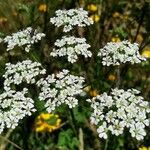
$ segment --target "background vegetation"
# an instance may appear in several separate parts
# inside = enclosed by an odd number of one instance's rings
[[[9,34],[25,28],[29,26],[40,29],[40,31],[45,33],[46,37],[39,43],[34,45],[33,49],[28,54],[17,48],[15,50],[7,52],[5,49],[5,45],[0,45],[0,86],[3,82],[2,74],[4,74],[4,69],[5,63],[10,62],[14,63],[29,58],[32,60],[39,61],[47,69],[48,73],[54,73],[65,68],[70,70],[72,74],[85,76],[87,85],[85,89],[86,95],[80,101],[80,105],[72,110],[71,111],[65,106],[57,109],[55,112],[60,117],[49,117],[48,121],[45,119],[41,120],[56,127],[50,131],[42,129],[40,133],[36,128],[37,116],[44,112],[41,104],[37,104],[38,111],[31,117],[25,118],[15,130],[6,130],[0,137],[0,150],[6,149],[11,150],[19,149],[30,150],[82,150],[98,150],[106,148],[106,143],[109,150],[135,150],[142,146],[150,147],[150,128],[147,128],[147,135],[144,140],[139,142],[132,138],[128,132],[125,132],[124,135],[118,137],[110,136],[108,143],[98,137],[95,126],[91,125],[89,120],[90,112],[90,108],[85,99],[87,97],[92,97],[109,90],[115,86],[119,79],[119,84],[120,88],[128,89],[133,87],[141,91],[143,97],[150,102],[150,0],[77,0],[15,0],[0,0],[0,37],[4,37]],[[62,28],[55,28],[49,21],[50,17],[53,17],[56,10],[61,9],[68,9],[75,8],[78,7],[82,7],[89,12],[89,16],[95,21],[93,25],[84,29],[77,28],[71,33],[74,35],[86,38],[88,43],[91,45],[91,50],[93,54],[92,58],[86,59],[81,57],[77,63],[73,64],[68,63],[66,59],[62,58],[55,58],[49,57],[49,52],[53,50],[54,43],[58,38],[62,37]],[[122,72],[118,78],[117,74],[117,67],[103,67],[100,61],[96,56],[99,49],[103,47],[107,42],[111,41],[115,42],[125,40],[123,39],[139,43],[141,54],[147,57],[147,61],[143,63],[133,66],[128,64],[120,66]],[[56,125],[58,118],[61,118],[61,123]],[[31,88],[32,93],[36,92]],[[34,97],[35,101],[38,97]],[[3,88],[1,85],[1,91]]]

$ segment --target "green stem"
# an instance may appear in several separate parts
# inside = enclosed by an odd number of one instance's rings
[[[107,150],[108,146],[109,137],[108,139],[107,137],[105,144],[104,150]]]
[[[69,109],[70,117],[69,116],[70,122],[70,123],[75,134],[77,137],[76,125],[74,117],[73,111]]]

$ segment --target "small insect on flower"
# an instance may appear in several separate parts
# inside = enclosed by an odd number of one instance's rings
[[[61,124],[61,120],[58,115],[53,114],[49,113],[42,113],[38,116],[37,117],[35,121],[34,128],[36,132],[51,132],[58,129],[59,127],[60,129]]]
[[[40,4],[38,8],[39,12],[45,13],[46,11],[47,13],[47,5],[45,4]]]

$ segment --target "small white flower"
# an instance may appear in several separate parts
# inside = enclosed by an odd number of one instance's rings
[[[119,64],[130,62],[132,64],[139,63],[146,60],[146,59],[139,54],[139,48],[137,43],[135,43],[131,44],[131,43],[127,41],[123,41],[121,42],[110,42],[106,44],[103,48],[101,48],[99,53],[98,54],[102,59],[102,63],[104,66],[117,65],[121,65]],[[135,92],[136,94],[136,91]]]
[[[24,118],[25,116],[29,116],[34,112],[37,110],[34,107],[34,102],[31,98],[27,97],[26,96],[27,92],[28,92],[26,88],[24,88],[23,91],[19,91],[17,92],[13,90],[4,91],[1,95],[0,93],[0,106],[1,104],[0,113],[0,134],[4,129],[5,128],[10,128],[14,129],[18,124],[20,120]]]
[[[108,128],[106,122],[102,122],[104,123],[102,125],[98,127],[97,131],[99,135],[100,139],[101,138],[107,139],[108,138],[107,134]]]
[[[144,131],[145,126],[149,126],[149,121],[147,118],[147,113],[150,108],[149,107],[149,103],[143,100],[143,97],[137,95],[141,92],[135,89],[130,89],[126,91],[123,90],[123,89],[119,89],[115,88],[117,89],[112,89],[109,96],[106,92],[93,98],[90,100],[91,99],[86,100],[91,103],[91,107],[93,108],[93,112],[91,115],[90,119],[92,124],[98,125],[98,129],[99,137],[106,138],[107,131],[111,131],[111,133],[117,136],[123,133],[124,129],[124,128],[128,128],[130,132],[132,137],[134,137],[138,140],[139,140],[143,139],[146,134],[145,129]],[[100,124],[105,124],[105,127]]]
[[[4,88],[5,90],[9,90],[11,85],[11,84],[15,84],[17,85],[22,83],[23,82],[27,82],[28,84],[30,83],[32,84],[36,82],[35,78],[39,75],[47,73],[46,72],[46,70],[42,68],[41,64],[37,62],[33,62],[30,60],[24,60],[26,61],[18,62],[17,64],[13,64],[7,63],[6,65],[6,69],[5,67],[6,71],[5,74],[3,76],[5,79],[4,84]]]
[[[68,32],[73,29],[74,26],[85,27],[83,26],[88,26],[92,24],[93,24],[93,23],[92,19],[88,17],[88,12],[84,10],[82,9],[84,8],[80,8],[78,9],[62,10],[58,10],[55,12],[56,16],[57,17],[50,18],[50,22],[56,26],[58,27],[63,26],[64,26],[63,30],[64,32]]]
[[[83,55],[85,58],[93,56],[92,55],[92,53],[87,49],[90,48],[90,45],[86,43],[86,39],[84,38],[77,38],[73,36],[63,36],[61,40],[57,39],[55,43],[53,44],[56,46],[50,54],[51,56],[55,57],[60,56],[58,57],[66,56],[68,57],[68,61],[72,63],[76,62],[78,58],[78,55]]]
[[[84,79],[85,78],[72,75],[70,75],[68,70],[64,70],[62,71],[55,75],[55,74],[50,75],[45,79],[43,78],[38,81],[37,84],[40,87],[41,91],[39,95],[39,100],[42,100],[46,102],[45,105],[46,108],[48,112],[52,112],[57,107],[64,103],[66,104],[71,108],[75,107],[78,103],[78,98],[77,100],[76,95],[79,95],[83,90],[82,91]]]
[[[23,46],[25,47],[25,51],[28,52],[29,52],[32,44],[36,43],[42,39],[42,37],[45,37],[45,34],[43,33],[38,33],[37,30],[35,30],[30,27],[29,27],[25,29],[16,33],[14,33],[10,36],[6,36],[3,40],[0,41],[1,42],[7,43],[7,51],[11,50],[15,48],[15,46],[19,46],[19,47]]]

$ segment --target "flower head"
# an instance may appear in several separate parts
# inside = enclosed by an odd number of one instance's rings
[[[90,18],[95,22],[99,22],[100,18],[101,17],[97,14],[92,14],[94,15],[90,15]]]
[[[72,63],[76,62],[78,58],[78,55],[83,55],[85,58],[93,56],[92,55],[92,53],[86,49],[90,48],[90,45],[86,43],[86,39],[84,38],[77,38],[73,36],[63,36],[62,39],[59,40],[59,39],[55,42],[55,46],[58,48],[54,48],[52,52],[49,54],[54,57],[58,56],[62,57],[60,56],[68,56],[68,61]]]
[[[56,17],[51,18],[50,21],[53,24],[58,27],[63,26],[64,26],[63,30],[64,32],[68,32],[73,29],[74,26],[78,26],[83,27],[87,25],[88,26],[92,24],[93,24],[93,22],[88,16],[88,12],[84,10],[82,9],[84,8],[80,8],[78,9],[62,10],[58,10],[55,12],[56,16]]]
[[[6,66],[6,71],[4,75],[3,76],[5,79],[4,84],[4,88],[5,90],[10,89],[11,84],[15,84],[16,85],[20,84],[24,82],[32,84],[36,82],[36,77],[39,75],[45,74],[46,72],[46,70],[42,68],[41,64],[37,62],[33,62],[30,60],[24,60],[26,61],[19,62],[16,64],[7,63]]]
[[[98,10],[98,7],[94,4],[89,4],[87,7],[88,10],[92,12],[94,12]]]
[[[90,120],[91,118],[91,123],[97,125],[98,127],[97,132],[99,133],[99,137],[102,138],[106,139],[108,131],[117,136],[123,133],[124,129],[124,128],[128,128],[130,133],[132,137],[134,137],[138,140],[142,140],[146,134],[145,130],[143,129],[147,126],[149,126],[149,121],[146,114],[150,112],[149,102],[143,100],[143,97],[137,95],[141,92],[135,89],[130,89],[126,91],[122,89],[113,89],[109,95],[106,93],[100,94],[102,95],[97,95],[97,96],[87,100],[87,101],[91,103],[91,107],[93,108],[93,112],[91,115]]]
[[[150,147],[142,146],[143,147],[139,147],[138,150],[150,150]]]
[[[38,8],[39,11],[45,13],[47,10],[47,5],[45,4],[40,4]]]
[[[35,125],[34,127],[36,132],[51,132],[59,128],[61,124],[61,120],[58,115],[47,113],[43,113],[41,114],[36,118]]]
[[[78,98],[77,100],[76,95],[80,94],[82,91],[84,79],[83,77],[73,76],[75,75],[70,75],[68,70],[64,70],[62,71],[55,75],[55,74],[50,75],[45,79],[43,78],[38,81],[37,84],[40,87],[41,91],[39,95],[39,100],[41,100],[45,101],[45,106],[47,110],[49,113],[53,111],[57,107],[64,103],[66,104],[71,108],[75,107],[78,103]]]
[[[19,47],[23,46],[25,47],[25,51],[28,52],[29,52],[32,44],[36,43],[41,40],[41,38],[45,36],[45,34],[43,33],[38,33],[38,31],[36,30],[34,30],[30,27],[29,27],[25,29],[16,33],[11,34],[13,35],[7,36],[3,39],[4,44],[5,43],[7,43],[7,51],[14,49],[15,46],[19,46]]]
[[[150,58],[150,48],[148,49],[144,49],[142,52],[142,56],[148,58]]]
[[[35,112],[37,110],[34,107],[34,102],[31,98],[26,96],[27,94],[27,89],[25,88],[24,87],[23,91],[19,91],[17,92],[13,90],[9,90],[4,92],[1,94],[0,95],[0,134],[4,129],[5,127],[14,129],[18,124],[20,120],[24,118],[25,116],[29,116],[33,113],[31,112]]]
[[[124,41],[120,42],[111,42],[107,43],[107,45],[102,48],[98,54],[98,56],[102,57],[102,64],[107,66],[114,65],[120,65],[122,63],[130,62],[132,64],[136,63],[140,63],[141,61],[145,61],[146,59],[140,55],[138,50],[139,50],[138,44],[137,43],[131,44],[131,43],[127,41]]]

